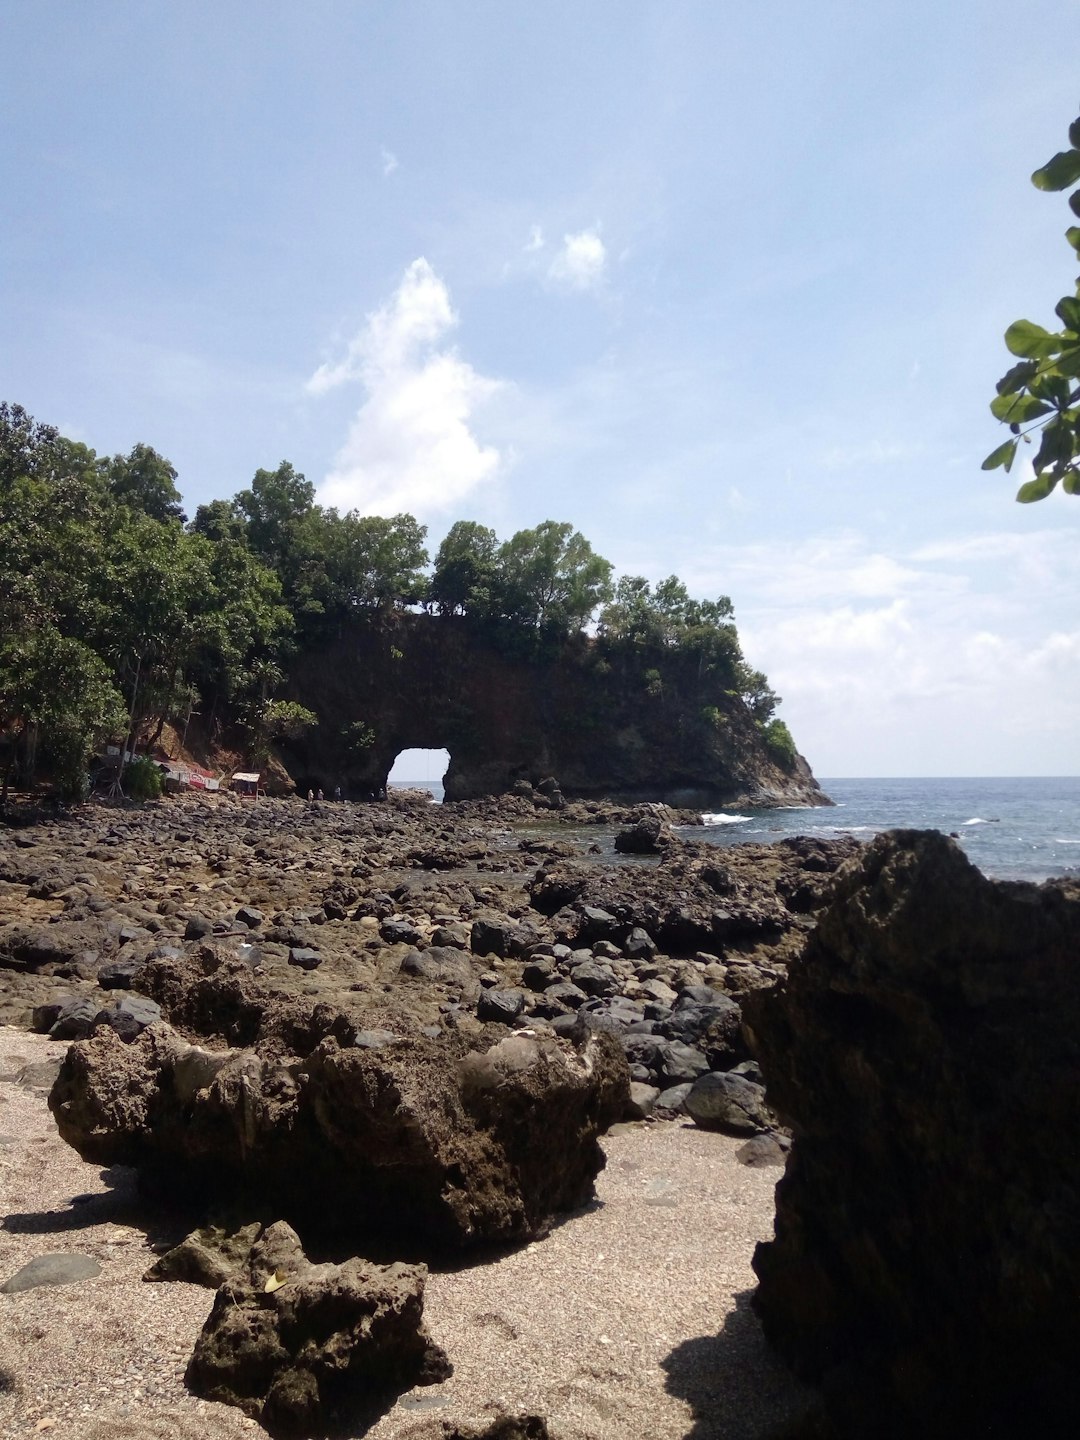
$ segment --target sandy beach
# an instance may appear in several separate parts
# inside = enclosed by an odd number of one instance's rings
[[[806,1396],[766,1347],[747,1302],[754,1283],[749,1261],[756,1241],[771,1235],[776,1168],[750,1169],[735,1160],[739,1140],[670,1122],[618,1127],[604,1141],[608,1165],[598,1178],[595,1204],[558,1225],[548,1237],[495,1261],[429,1277],[425,1305],[426,1323],[456,1368],[447,1383],[407,1393],[367,1433],[376,1440],[436,1440],[445,1422],[483,1424],[502,1411],[543,1414],[557,1440],[602,1440],[645,1435],[657,1440],[756,1440],[805,1405]],[[48,1074],[34,1068],[58,1060],[61,1047],[42,1036],[0,1027],[0,1284],[37,1256],[61,1252],[92,1257],[101,1268],[94,1278],[0,1295],[0,1434],[13,1437],[43,1434],[75,1440],[218,1440],[266,1433],[238,1410],[198,1400],[183,1388],[183,1371],[213,1298],[209,1290],[181,1283],[149,1284],[141,1279],[162,1236],[162,1217],[139,1202],[130,1171],[86,1165],[58,1136],[46,1103]]]

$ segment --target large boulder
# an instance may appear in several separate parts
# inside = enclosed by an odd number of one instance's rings
[[[362,1427],[401,1393],[418,1383],[436,1383],[448,1377],[451,1369],[442,1351],[431,1343],[422,1322],[425,1268],[397,1263],[382,1267],[354,1257],[341,1265],[309,1263],[296,1234],[286,1224],[269,1225],[252,1248],[242,1276],[221,1285],[184,1376],[190,1389],[206,1398],[238,1406],[275,1436],[303,1436]]]
[[[776,1238],[756,1250],[757,1308],[768,1337],[802,1377],[821,1383],[837,1433],[847,1437],[1062,1435],[1075,1432],[1077,1308],[1080,1268],[1080,892],[1075,885],[992,883],[975,870],[956,845],[936,832],[897,832],[880,837],[839,876],[834,899],[782,986],[744,1001],[744,1020],[766,1076],[769,1101],[795,1129],[790,1162],[777,1190]]]
[[[196,1195],[204,1203],[245,1198],[255,1214],[275,1213],[295,1223],[303,1234],[333,1235],[362,1249],[376,1238],[392,1240],[403,1257],[471,1246],[522,1242],[543,1232],[558,1213],[583,1204],[604,1161],[598,1138],[626,1109],[629,1076],[620,1045],[610,1035],[592,1034],[579,1045],[552,1035],[509,1035],[503,1026],[471,1026],[432,1038],[400,1016],[377,1046],[366,1042],[368,1033],[330,1005],[289,1004],[277,1010],[252,977],[222,968],[223,1010],[245,1030],[261,1001],[270,1020],[255,1043],[210,1049],[190,1043],[165,1024],[150,1026],[128,1045],[107,1028],[71,1046],[49,1100],[61,1134],[87,1161],[136,1165],[150,1187]],[[211,1002],[206,975],[193,980],[200,1007]]]

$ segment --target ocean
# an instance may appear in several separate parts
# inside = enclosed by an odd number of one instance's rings
[[[797,833],[827,837],[850,834],[863,839],[891,828],[936,829],[955,836],[967,855],[986,875],[996,878],[1035,880],[1080,873],[1080,777],[1036,778],[942,779],[935,778],[819,779],[823,790],[837,803],[831,808],[740,809],[705,815],[705,827],[689,829],[683,833],[721,846],[748,841],[761,843]],[[589,838],[599,842],[606,853],[612,854],[614,833],[590,831]],[[443,797],[439,782],[415,781],[411,786],[430,790],[436,800]]]

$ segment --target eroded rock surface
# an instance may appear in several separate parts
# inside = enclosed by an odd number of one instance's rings
[[[238,1406],[277,1436],[309,1436],[370,1420],[389,1400],[418,1383],[435,1383],[448,1377],[451,1368],[443,1352],[430,1341],[422,1322],[425,1267],[400,1264],[381,1266],[353,1258],[340,1265],[312,1265],[304,1255],[298,1236],[286,1224],[276,1223],[266,1228],[252,1249],[242,1276],[220,1287],[210,1315],[198,1339],[185,1378],[189,1387],[203,1397]]]
[[[755,1304],[769,1338],[801,1376],[821,1383],[832,1421],[844,1437],[1066,1435],[1075,1431],[1077,1308],[1080,1268],[1080,889],[1061,881],[1035,886],[985,880],[952,842],[935,832],[896,832],[880,837],[838,877],[836,896],[780,990],[747,997],[744,1009],[768,1084],[768,1099],[795,1127],[791,1158],[777,1193],[776,1240],[758,1248],[754,1263],[760,1282]]]
[[[254,1027],[245,1044],[215,1048],[193,1044],[166,1025],[153,1025],[128,1044],[108,1028],[72,1045],[49,1100],[61,1134],[88,1161],[137,1165],[147,1182],[172,1194],[191,1192],[205,1202],[247,1196],[257,1208],[293,1219],[302,1233],[334,1235],[362,1250],[376,1238],[396,1241],[401,1255],[523,1241],[545,1231],[556,1214],[584,1203],[604,1159],[597,1138],[624,1113],[628,1098],[628,1069],[619,1043],[605,1034],[590,1035],[580,1047],[549,1034],[508,1034],[502,1026],[449,1030],[430,1037],[400,1015],[382,1036],[330,1006],[280,1001],[234,960],[207,973],[196,961],[156,962],[171,971],[168,1006],[173,1016],[213,1011],[216,993],[221,1026]],[[194,997],[185,1012],[181,997]]]

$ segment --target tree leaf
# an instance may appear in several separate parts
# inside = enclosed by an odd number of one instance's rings
[[[1074,296],[1062,298],[1055,308],[1055,312],[1068,329],[1080,332],[1080,300]]]
[[[1080,216],[1080,188],[1069,195],[1068,204],[1075,215]]]
[[[1061,191],[1080,180],[1080,149],[1071,149],[1057,154],[1044,166],[1034,172],[1031,178],[1034,185],[1042,191]]]
[[[1073,378],[1080,377],[1080,345],[1072,345],[1056,357],[1054,369],[1061,374]]]
[[[1068,137],[1071,145],[1076,148],[1080,149],[1080,118],[1078,118],[1071,123],[1068,132]]]
[[[1074,495],[1080,493],[1080,473],[1075,469],[1070,469],[1063,479],[1062,484],[1063,490],[1070,495]]]
[[[1056,484],[1056,478],[1050,474],[1045,474],[1036,477],[1030,481],[1021,486],[1016,495],[1016,500],[1021,503],[1029,503],[1046,498],[1052,491]]]
[[[1080,226],[1072,226],[1066,232],[1066,238],[1077,254],[1080,259]]]
[[[1007,348],[1015,355],[1026,358],[1042,359],[1052,357],[1061,347],[1060,339],[1033,322],[1026,320],[1019,320],[1008,327],[1004,337]]]
[[[282,1270],[277,1269],[266,1281],[263,1287],[263,1293],[273,1293],[282,1287],[287,1281],[287,1277]]]
[[[1014,438],[1001,445],[982,462],[981,470],[988,471],[1004,466],[1006,472],[1010,471],[1017,449],[1018,441]]]
[[[1052,408],[1029,394],[1000,395],[991,402],[990,410],[996,418],[1010,424],[1023,424],[1049,413]]]
[[[1006,395],[1013,394],[1027,385],[1037,372],[1037,361],[1025,360],[1012,367],[997,383],[996,388],[998,395]]]

